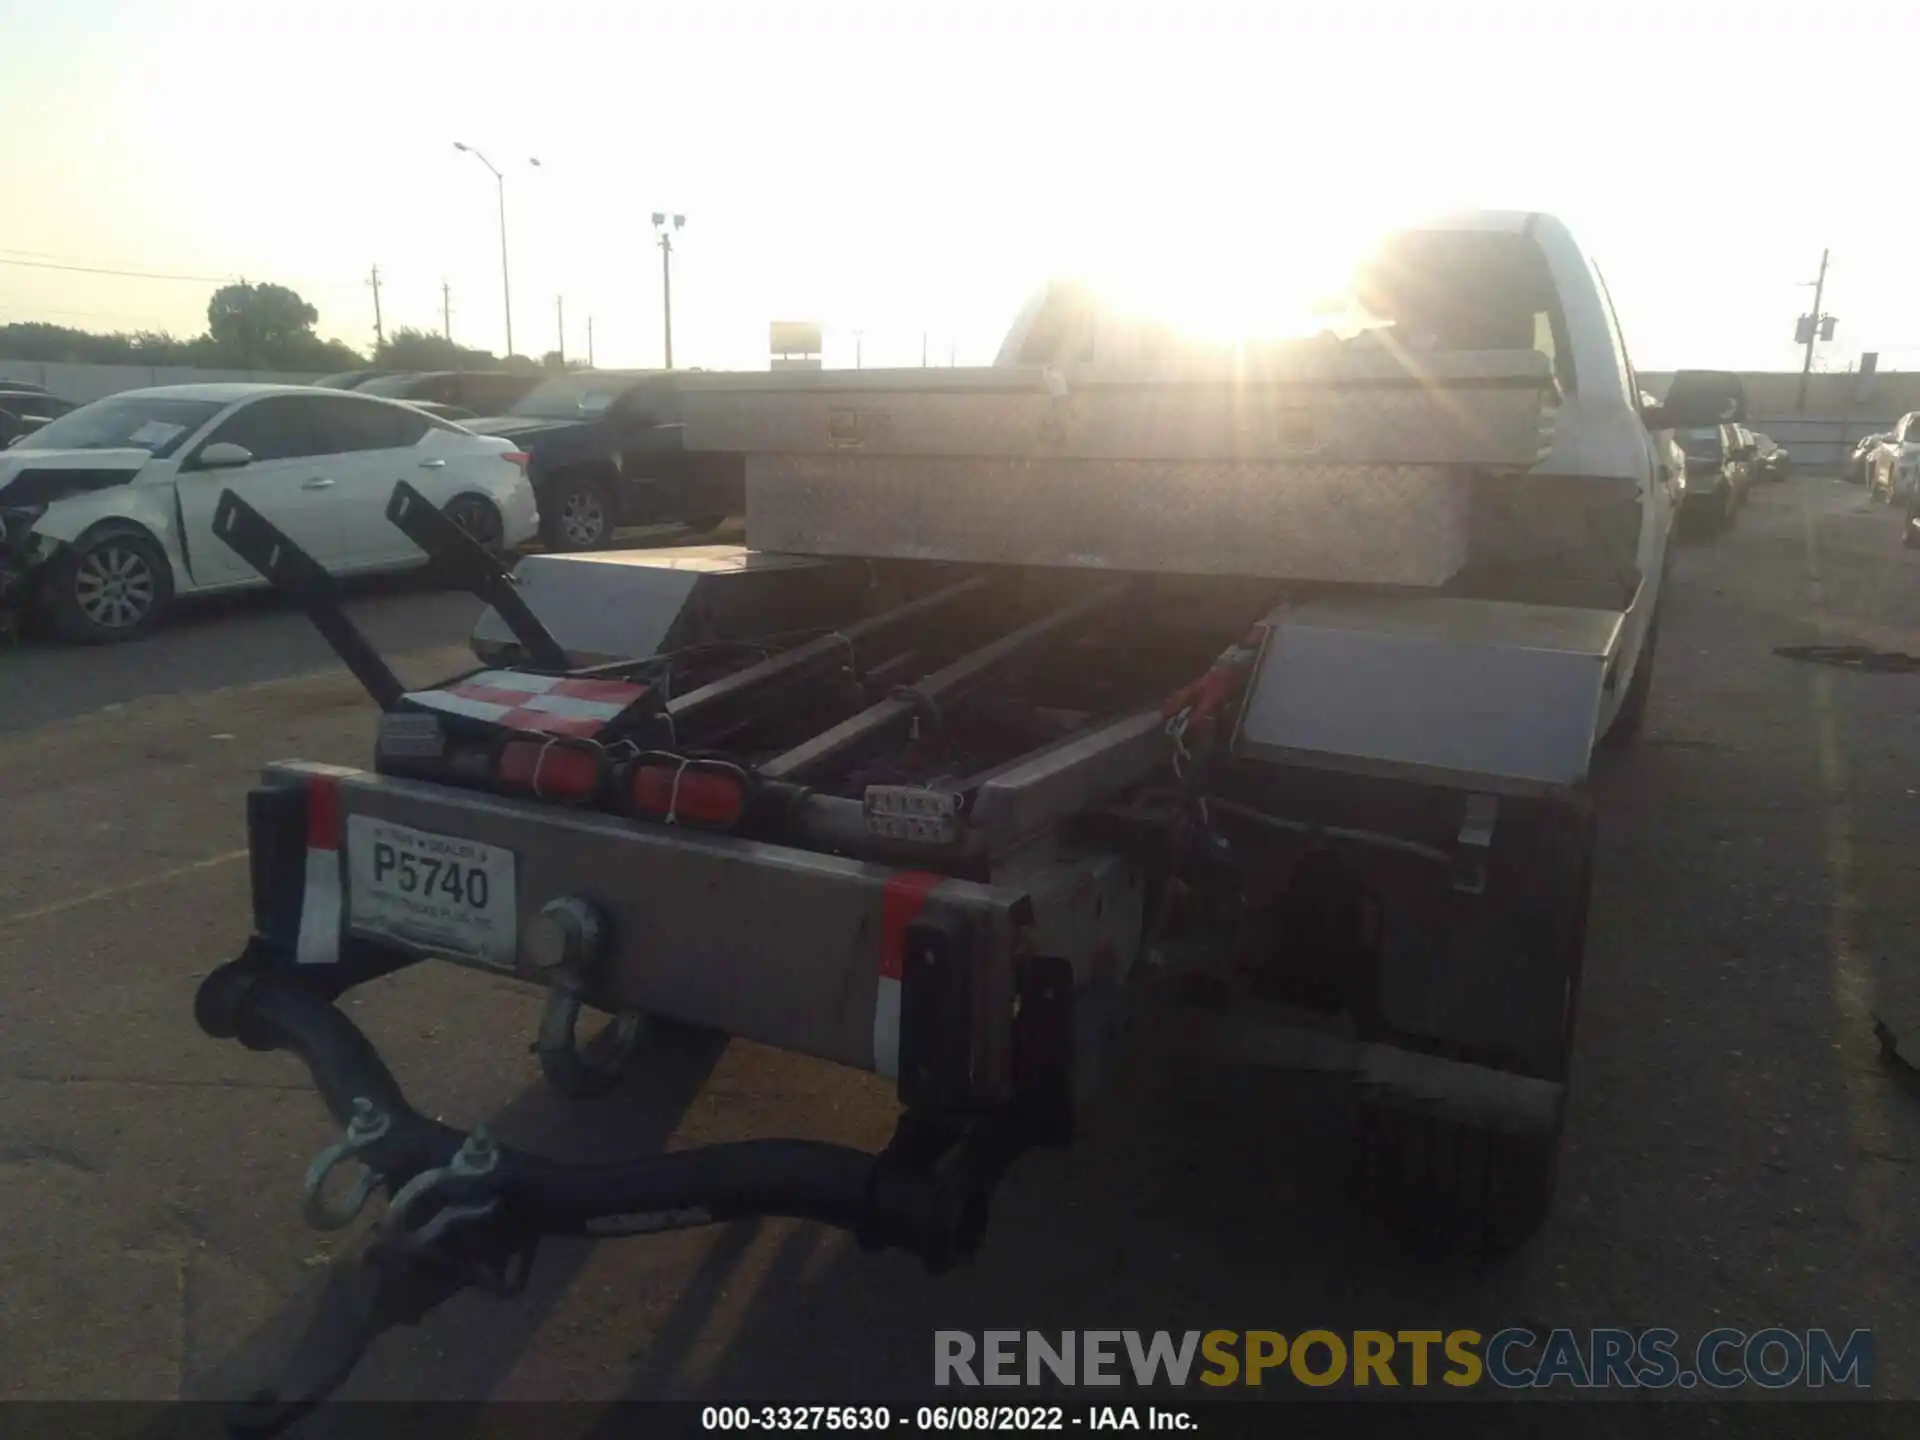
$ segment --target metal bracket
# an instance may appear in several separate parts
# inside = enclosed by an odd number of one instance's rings
[[[302,607],[317,630],[382,710],[394,710],[405,692],[405,687],[343,610],[341,587],[331,574],[254,508],[231,490],[223,490],[219,498],[212,524],[213,533],[278,591]]]
[[[447,515],[407,482],[397,482],[385,511],[386,518],[426,553],[440,574],[492,607],[520,643],[531,665],[540,669],[567,670],[571,663],[564,649],[528,606],[508,569],[456,525]]]
[[[964,798],[959,793],[908,785],[869,785],[864,792],[863,804],[869,832],[882,838],[928,844],[950,845],[958,841],[960,828],[959,817]]]
[[[1461,825],[1456,838],[1453,887],[1457,892],[1478,895],[1485,893],[1487,878],[1487,863],[1493,840],[1498,814],[1498,800],[1495,796],[1476,794],[1467,798]]]
[[[326,1202],[322,1190],[331,1173],[342,1164],[352,1160],[384,1138],[391,1128],[391,1118],[363,1096],[353,1101],[354,1112],[343,1139],[319,1153],[306,1172],[302,1212],[310,1227],[324,1231],[340,1230],[352,1223],[384,1180],[384,1175],[367,1166],[361,1178],[340,1204]]]

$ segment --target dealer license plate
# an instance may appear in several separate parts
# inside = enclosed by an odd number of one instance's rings
[[[510,971],[514,969],[518,946],[515,855],[509,850],[458,837],[433,833],[362,815],[347,816],[348,925],[354,933]]]

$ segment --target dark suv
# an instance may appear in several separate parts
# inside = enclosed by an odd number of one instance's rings
[[[606,548],[618,526],[676,522],[707,531],[745,508],[744,459],[733,455],[685,452],[681,444],[681,419],[677,372],[594,372],[552,377],[529,392],[502,417],[464,421],[467,429],[511,439],[530,457],[528,472],[537,496],[544,543],[553,550],[574,551]]]
[[[462,409],[475,416],[490,416],[505,413],[544,378],[537,373],[500,371],[453,371],[392,374],[373,378],[353,386],[357,393],[401,400],[432,402]]]
[[[1728,424],[1678,431],[1674,436],[1686,458],[1686,482],[1681,517],[1695,533],[1717,533],[1728,526],[1754,480],[1758,452],[1753,436],[1740,426]]]

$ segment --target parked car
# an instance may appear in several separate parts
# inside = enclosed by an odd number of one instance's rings
[[[532,539],[539,524],[523,455],[509,441],[477,435],[399,402],[297,386],[229,383],[165,387],[121,393],[77,408],[0,454],[0,606],[39,611],[63,637],[90,644],[132,639],[149,631],[176,596],[259,586],[262,579],[210,529],[220,494],[230,487],[336,575],[411,568],[425,557],[383,513],[397,481],[406,479],[484,545],[501,550]]]
[[[1861,438],[1853,448],[1843,466],[1842,475],[1844,480],[1851,484],[1867,484],[1873,452],[1888,436],[1884,433],[1874,433]]]
[[[316,387],[349,390],[357,389],[371,380],[400,373],[383,369],[370,368],[338,373],[322,377],[312,382]]]
[[[553,550],[582,551],[609,546],[618,526],[678,522],[698,531],[711,529],[744,508],[744,462],[739,456],[687,452],[681,448],[677,372],[595,372],[552,377],[528,393],[503,416],[469,423],[470,429],[511,439],[530,455],[529,472],[542,513],[542,541]]]
[[[7,446],[22,436],[75,408],[73,403],[56,398],[38,386],[17,385],[10,382],[0,382],[0,448]]]
[[[460,407],[475,415],[499,415],[511,408],[546,377],[537,372],[501,371],[445,371],[392,374],[374,377],[354,387],[360,393],[396,399],[428,401]]]
[[[1869,456],[1868,489],[1871,496],[1890,504],[1899,496],[1907,495],[1914,487],[1916,472],[1920,472],[1920,412],[1910,412],[1901,418],[1894,430],[1881,439]]]
[[[430,401],[409,399],[403,402],[438,418],[462,425],[477,418],[473,411],[457,406]]]
[[[1681,517],[1695,533],[1716,533],[1730,524],[1753,479],[1756,450],[1750,433],[1733,424],[1681,430],[1674,436],[1686,458],[1686,482]]]
[[[1758,478],[1781,483],[1790,477],[1791,470],[1791,456],[1789,451],[1766,435],[1756,433],[1753,437],[1756,448],[1755,464]]]

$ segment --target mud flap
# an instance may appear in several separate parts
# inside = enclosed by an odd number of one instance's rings
[[[1479,894],[1455,890],[1433,923],[1418,924],[1388,907],[1376,972],[1376,1005],[1384,1042],[1404,1037],[1412,1048],[1548,1081],[1563,1082],[1580,981],[1593,837],[1592,806],[1581,796],[1554,801],[1504,805],[1487,859],[1485,886]]]

